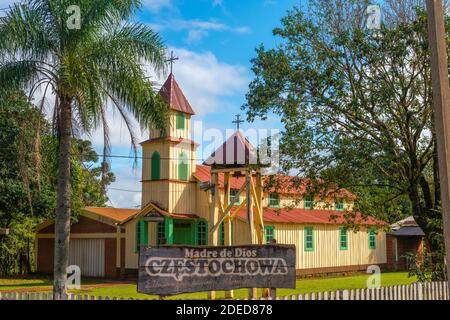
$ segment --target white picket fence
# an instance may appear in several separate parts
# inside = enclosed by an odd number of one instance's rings
[[[278,300],[449,300],[448,286],[447,282],[432,282],[423,284],[419,283],[415,283],[410,285],[405,285],[382,287],[378,289],[360,289],[342,290],[326,292],[299,294],[275,298]],[[52,300],[54,296],[50,293],[30,292],[10,292],[0,293],[0,300]],[[141,299],[94,296],[70,294],[68,300],[139,300]],[[260,300],[273,300],[273,298],[260,298]]]
[[[277,300],[449,300],[448,282],[432,282],[430,283],[414,283],[410,285],[403,285],[382,287],[378,289],[360,289],[342,290],[327,292],[310,293],[293,295],[281,297],[277,297]],[[266,299],[270,300],[273,298],[260,298],[264,300]]]

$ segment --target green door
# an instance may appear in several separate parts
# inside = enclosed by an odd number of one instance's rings
[[[193,245],[195,241],[194,242],[193,235],[193,228],[194,224],[191,222],[178,222],[174,221],[173,234],[174,232],[174,244],[183,245]]]

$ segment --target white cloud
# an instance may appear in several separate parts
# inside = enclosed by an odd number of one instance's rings
[[[163,8],[168,8],[172,7],[172,0],[143,0],[142,2],[143,6],[153,12],[157,12],[159,11]]]
[[[222,32],[230,32],[242,34],[248,33],[252,32],[250,28],[246,26],[241,26],[233,27],[221,22],[214,20],[201,20],[195,19],[191,20],[175,19],[162,23],[150,23],[149,26],[154,30],[160,32],[166,30],[180,31],[187,30],[189,31],[187,41],[192,40],[192,37],[198,37],[195,39],[199,39],[200,34],[202,39],[207,36],[209,31]]]
[[[208,36],[208,32],[204,30],[199,30],[195,29],[189,31],[188,36],[186,40],[187,43],[190,44],[199,42],[199,41]]]

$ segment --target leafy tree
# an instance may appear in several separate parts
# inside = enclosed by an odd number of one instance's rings
[[[50,125],[37,108],[28,102],[28,98],[23,93],[17,92],[0,102],[0,226],[11,228],[11,234],[0,239],[0,274],[11,274],[28,272],[32,271],[34,229],[37,224],[54,216],[57,180],[57,139],[51,134]],[[108,200],[102,191],[115,179],[114,174],[107,169],[104,173],[97,154],[92,148],[91,142],[77,139],[73,139],[73,147],[71,159],[72,173],[71,179],[73,219],[76,220],[80,209],[86,206],[105,206]],[[107,180],[102,178],[103,173]]]
[[[388,18],[379,30],[367,30],[365,12],[368,1],[359,0],[310,1],[307,9],[296,7],[282,20],[282,27],[273,30],[274,35],[282,39],[276,48],[266,49],[262,44],[257,50],[257,57],[252,60],[255,78],[250,85],[245,106],[249,120],[266,117],[272,112],[280,116],[285,128],[281,140],[282,167],[286,171],[296,170],[298,174],[329,185],[348,189],[358,196],[354,210],[380,217],[391,222],[411,213],[426,234],[432,251],[441,251],[443,243],[437,156],[433,115],[426,15],[420,6],[411,11],[411,2],[424,4],[420,1],[401,1],[403,7],[390,0],[382,10]],[[334,191],[339,196],[339,188]],[[446,27],[450,32],[448,20]]]
[[[32,96],[38,88],[43,88],[45,96],[53,91],[55,98],[53,117],[54,129],[58,137],[58,178],[55,230],[54,299],[63,299],[67,297],[66,287],[71,208],[71,187],[70,189],[72,136],[75,129],[88,132],[102,124],[105,138],[105,154],[108,150],[108,127],[106,121],[106,110],[108,101],[116,108],[129,125],[130,112],[144,128],[153,122],[162,127],[166,116],[164,105],[155,92],[145,74],[143,64],[148,64],[158,71],[163,70],[165,49],[159,35],[153,32],[148,25],[130,22],[132,15],[142,5],[139,0],[28,0],[20,4],[12,5],[0,24],[0,99],[7,92],[15,88],[30,89]],[[78,17],[67,9],[80,8],[80,28],[70,22]]]

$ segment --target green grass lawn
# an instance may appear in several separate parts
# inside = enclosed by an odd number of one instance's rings
[[[28,288],[33,289],[38,288],[43,290],[41,291],[52,290],[53,280],[50,278],[41,277],[37,278],[28,278],[24,277],[22,278],[0,278],[0,291],[5,291],[24,290]],[[90,279],[82,279],[82,285],[97,284],[102,282]]]
[[[357,275],[347,277],[297,280],[297,289],[277,289],[277,296],[284,296],[288,295],[330,291],[348,289],[365,288],[367,279],[371,275]],[[88,288],[80,290],[74,290],[70,293],[85,295],[104,296],[123,298],[157,299],[157,296],[140,294],[136,292],[136,285],[130,283],[129,285]],[[51,284],[51,280],[47,279],[0,279],[0,290],[9,290],[13,291],[20,288],[31,288],[42,287],[42,291],[49,291]],[[396,273],[383,273],[381,276],[381,285],[386,286],[410,284],[414,282],[416,278],[409,278],[407,272],[400,272]],[[206,299],[207,293],[195,293],[191,294],[184,294],[171,297],[168,299]],[[247,294],[246,289],[235,290],[235,298],[245,298]],[[82,285],[96,284],[96,281],[83,281]],[[224,293],[219,291],[216,298],[224,298]]]

